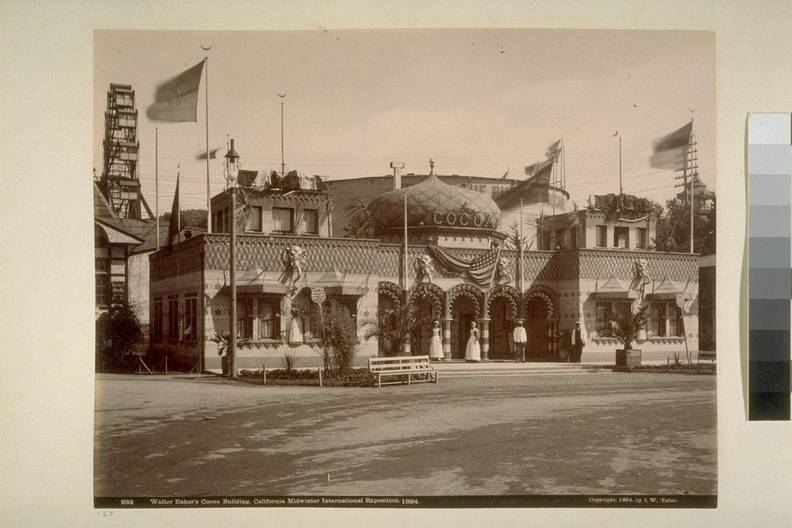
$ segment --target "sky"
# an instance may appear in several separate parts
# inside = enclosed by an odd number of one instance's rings
[[[140,148],[139,176],[147,203],[156,210],[155,173],[159,174],[159,213],[170,210],[178,171],[182,208],[206,208],[206,163],[195,158],[206,146],[206,96],[208,92],[209,147],[224,155],[228,138],[234,138],[242,169],[281,169],[281,101],[284,115],[284,155],[287,168],[333,180],[391,174],[390,161],[404,161],[406,173],[428,174],[430,158],[435,161],[435,173],[524,179],[524,167],[544,159],[547,147],[562,137],[565,145],[566,186],[572,201],[584,206],[589,195],[619,192],[620,137],[623,192],[664,202],[679,192],[679,172],[649,166],[654,142],[693,119],[700,178],[715,191],[715,76],[714,33],[697,31],[497,30],[384,30],[316,31],[209,32],[189,31],[99,31],[95,32],[94,121],[94,165],[101,174],[106,94],[110,83],[130,84],[136,92]],[[148,121],[145,110],[153,101],[156,86],[209,56],[200,89],[197,123],[159,123]],[[213,196],[224,186],[221,158],[210,162],[210,185]]]

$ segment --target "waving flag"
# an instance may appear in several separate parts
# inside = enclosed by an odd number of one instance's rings
[[[677,130],[657,140],[654,144],[654,153],[650,161],[651,167],[673,169],[682,167],[685,161],[686,151],[692,132],[692,121]]]
[[[155,101],[146,111],[148,118],[155,121],[176,122],[197,122],[197,104],[199,87],[205,61],[205,59],[199,63],[173,78],[161,84],[156,88]]]
[[[177,180],[173,203],[169,222],[168,239],[168,246],[170,247],[173,243],[173,238],[178,238],[182,227],[181,224],[180,210],[179,195],[179,177],[177,174]]]

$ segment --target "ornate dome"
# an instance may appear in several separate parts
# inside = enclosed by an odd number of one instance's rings
[[[407,202],[407,223],[409,227],[477,229],[478,230],[495,231],[500,227],[501,211],[492,199],[480,192],[443,183],[432,173],[422,182],[413,186],[387,192],[373,199],[367,207],[376,221],[376,231],[380,233],[396,229],[403,228],[405,195]]]

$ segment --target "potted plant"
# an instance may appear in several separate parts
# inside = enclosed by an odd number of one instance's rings
[[[228,375],[229,367],[229,357],[225,353],[228,348],[230,339],[230,332],[215,332],[210,341],[211,341],[217,344],[218,355],[221,356],[221,367],[223,376]],[[243,348],[250,345],[250,339],[237,336],[237,343],[236,341],[237,348]]]
[[[616,311],[612,314],[613,320],[613,326],[612,335],[622,343],[624,349],[616,349],[616,367],[627,367],[640,366],[641,360],[641,353],[640,349],[633,349],[632,344],[638,337],[646,326],[649,305],[645,305],[634,311],[632,305],[622,304],[618,304]]]

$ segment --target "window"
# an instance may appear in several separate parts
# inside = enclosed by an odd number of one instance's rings
[[[648,247],[647,240],[647,232],[646,228],[636,228],[636,248],[645,249]]]
[[[286,208],[272,208],[273,216],[273,232],[289,233],[293,232],[293,210]]]
[[[615,323],[614,316],[617,310],[631,309],[630,303],[618,302],[604,302],[596,302],[596,331],[599,337],[614,337],[612,332]]]
[[[255,232],[262,232],[262,206],[251,206],[249,211],[248,222],[248,231]]]
[[[252,338],[252,319],[253,313],[252,309],[253,299],[244,299],[237,301],[236,317],[237,335],[244,338]]]
[[[168,337],[172,340],[178,340],[179,336],[179,304],[177,296],[168,297]]]
[[[566,249],[566,244],[565,229],[555,229],[555,249]]]
[[[184,341],[197,341],[197,297],[189,297],[185,299],[185,318]]]
[[[570,248],[577,248],[578,246],[578,237],[577,228],[574,227],[570,229]]]
[[[271,301],[261,299],[258,305],[258,338],[263,339],[277,339],[278,337],[276,321],[276,304]]]
[[[649,326],[649,330],[653,336],[660,337],[666,337],[666,305],[662,303],[660,304],[653,304],[650,310]]]
[[[304,225],[304,233],[318,235],[319,233],[318,211],[314,209],[303,209]]]
[[[674,303],[653,303],[649,312],[649,317],[647,329],[649,333],[652,337],[683,337],[682,315],[678,306]]]
[[[607,226],[602,225],[598,225],[596,228],[596,247],[607,247]]]
[[[629,248],[629,227],[614,227],[614,242],[613,247],[625,249],[625,248]]]
[[[155,299],[154,304],[153,316],[151,320],[151,334],[153,339],[160,341],[164,337],[163,330],[164,311],[163,302],[161,298]]]
[[[100,306],[108,306],[110,303],[110,296],[109,275],[97,273],[95,278],[96,286],[96,304]]]

